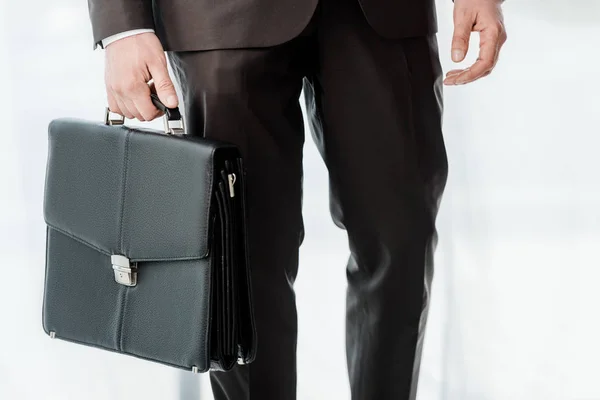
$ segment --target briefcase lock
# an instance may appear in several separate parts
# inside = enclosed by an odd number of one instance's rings
[[[120,284],[127,286],[136,286],[137,282],[137,266],[135,263],[131,264],[128,258],[124,256],[120,255],[112,255],[111,258],[112,265],[114,272],[115,281]]]

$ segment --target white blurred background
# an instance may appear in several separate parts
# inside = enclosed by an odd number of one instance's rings
[[[474,85],[446,89],[445,134],[451,173],[437,224],[440,235],[433,293],[418,400],[600,400],[600,179],[600,0],[511,0],[504,6],[509,39],[494,75]],[[46,126],[52,118],[69,116],[100,120],[104,105],[102,50],[93,51],[85,0],[24,1],[0,0],[0,257],[0,399],[88,400],[121,399],[173,400],[212,399],[206,378],[120,355],[49,339],[42,330],[41,321],[45,242],[42,203],[46,155]],[[297,288],[300,326],[298,400],[349,399],[344,348],[345,263],[348,255],[345,233],[334,227],[328,214],[326,170],[307,133],[304,209],[306,229]],[[441,55],[445,70],[450,70],[451,0],[439,0]]]

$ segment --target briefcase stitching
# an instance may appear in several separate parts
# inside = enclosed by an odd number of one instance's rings
[[[211,168],[208,168],[208,183],[207,188],[205,192],[206,198],[210,199],[207,209],[205,219],[207,222],[207,227],[204,231],[203,239],[203,243],[207,244],[205,257],[210,254],[210,244],[208,244],[209,232],[211,228],[210,223],[210,214],[212,209],[212,205],[213,181],[213,171],[215,167],[214,165],[215,147],[211,151],[210,159],[213,160],[213,165],[211,165]]]
[[[126,194],[127,190],[127,175],[129,164],[129,147],[130,139],[132,132],[130,129],[126,134],[125,141],[124,157],[122,178],[121,179],[122,183],[121,200],[121,206],[119,224],[119,236],[118,241],[120,248],[120,253],[123,254],[123,219],[125,207]]]
[[[120,305],[119,323],[117,327],[117,334],[116,341],[117,347],[119,351],[123,352],[123,332],[124,318],[128,293],[128,287],[120,285],[120,289],[119,298],[121,302]]]

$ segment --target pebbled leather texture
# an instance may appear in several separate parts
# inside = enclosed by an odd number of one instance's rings
[[[112,126],[72,119],[58,119],[49,125],[49,148],[43,213],[47,224],[46,273],[43,310],[43,326],[46,333],[55,332],[56,337],[186,369],[196,367],[199,371],[231,369],[238,359],[251,363],[255,350],[255,332],[247,258],[243,176],[244,171],[238,150],[232,144],[186,135],[167,135],[151,130]],[[124,255],[137,265],[137,286],[129,287],[115,282],[110,255]],[[234,172],[239,179],[234,186],[239,196],[229,197],[228,176]]]
[[[67,119],[53,121],[49,128],[49,164],[44,207],[46,223],[95,247],[106,254],[122,254],[134,261],[202,258],[208,254],[208,218],[212,178],[212,154],[215,150],[215,145],[208,146],[201,142],[152,132],[138,133],[123,126],[116,127]]]

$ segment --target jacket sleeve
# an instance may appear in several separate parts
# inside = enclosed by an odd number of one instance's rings
[[[152,0],[88,0],[88,5],[90,17],[92,25],[94,44],[94,50],[98,45],[102,45],[102,40],[116,34],[127,31],[137,29],[154,29],[154,22],[153,15]]]

